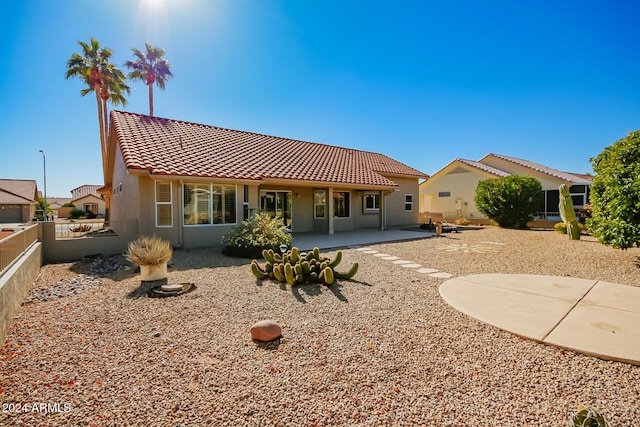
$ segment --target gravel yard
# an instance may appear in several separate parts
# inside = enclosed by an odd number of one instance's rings
[[[454,310],[439,297],[438,288],[444,280],[417,269],[433,269],[456,276],[480,273],[517,273],[568,276],[640,286],[640,249],[621,251],[602,246],[589,236],[575,242],[552,231],[484,229],[415,241],[369,245],[377,254],[354,248],[344,249],[340,272],[359,261],[361,267],[353,282],[341,282],[331,287],[305,285],[293,288],[270,281],[258,282],[251,273],[248,260],[223,257],[218,249],[176,250],[169,273],[169,283],[194,282],[198,289],[175,298],[146,298],[136,271],[121,258],[44,266],[0,351],[0,425],[97,426],[208,426],[394,425],[459,426],[563,426],[581,405],[593,406],[603,412],[613,426],[634,426],[640,421],[640,366],[606,361],[530,341],[481,323]],[[283,337],[279,345],[259,345],[250,340],[249,326],[262,319],[272,319],[282,325]],[[407,268],[382,258],[381,253],[421,265]]]

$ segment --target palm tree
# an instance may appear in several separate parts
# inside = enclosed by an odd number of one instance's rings
[[[148,42],[144,43],[146,48],[146,54],[135,48],[132,49],[134,55],[137,59],[134,61],[126,61],[125,66],[133,71],[129,72],[129,77],[134,80],[142,80],[149,88],[149,107],[150,111],[149,115],[153,117],[153,88],[154,82],[159,88],[164,90],[166,80],[174,76],[170,70],[169,62],[164,58],[165,50],[160,48],[155,47]]]
[[[78,41],[82,49],[82,54],[73,53],[67,64],[66,78],[77,77],[86,83],[87,87],[80,91],[82,97],[91,92],[95,93],[98,110],[98,117],[100,132],[100,139],[103,162],[106,171],[107,152],[108,118],[107,101],[111,101],[115,105],[126,105],[126,99],[124,93],[129,93],[130,89],[126,84],[126,77],[115,65],[109,62],[113,52],[109,49],[101,47],[99,42],[91,37],[89,43]]]

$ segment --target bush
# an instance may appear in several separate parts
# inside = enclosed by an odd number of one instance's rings
[[[554,224],[553,228],[560,234],[567,234],[567,224],[564,222],[559,222],[555,224]]]
[[[586,225],[587,220],[589,220],[592,216],[592,209],[590,204],[587,204],[580,208],[580,209],[578,213],[578,220],[580,224]]]
[[[537,179],[528,176],[510,175],[505,177],[483,180],[478,183],[474,200],[478,210],[497,223],[502,227],[513,228],[524,228],[532,220],[537,208],[537,200],[542,190],[542,185]]]
[[[602,243],[616,248],[625,249],[635,246],[640,246],[640,129],[617,141],[591,160],[595,174],[591,188],[590,202],[593,216],[586,221],[591,234]]]
[[[75,207],[75,205],[73,203],[69,202],[65,203],[61,206],[64,207]]]
[[[263,249],[272,249],[279,252],[279,246],[283,244],[289,246],[291,245],[292,237],[287,231],[281,218],[275,218],[265,213],[258,213],[234,227],[223,237],[222,242],[224,246],[223,253],[230,256],[250,258],[256,258],[261,256]]]
[[[77,209],[77,208],[71,210],[70,215],[72,219],[78,219],[83,216],[84,216],[84,211],[81,209]]]

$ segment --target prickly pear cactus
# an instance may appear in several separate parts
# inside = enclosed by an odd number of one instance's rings
[[[572,200],[570,194],[569,187],[565,184],[561,184],[559,188],[560,194],[560,200],[559,207],[561,218],[567,225],[567,233],[571,240],[580,240],[581,230],[579,224],[576,218]]]
[[[359,264],[355,262],[346,273],[336,272],[335,267],[342,261],[342,252],[338,250],[336,257],[332,260],[320,254],[319,248],[315,248],[303,257],[298,248],[295,247],[281,255],[271,250],[264,250],[262,254],[266,264],[262,268],[256,259],[251,261],[251,270],[255,277],[260,280],[271,279],[294,286],[304,283],[315,282],[330,285],[337,280],[350,280],[357,272]]]

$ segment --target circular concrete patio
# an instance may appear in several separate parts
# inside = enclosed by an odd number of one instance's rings
[[[640,365],[640,288],[599,281],[566,277],[514,274],[480,274],[458,277],[444,282],[439,289],[442,298],[456,309],[474,318],[509,332],[541,342],[605,359]]]

